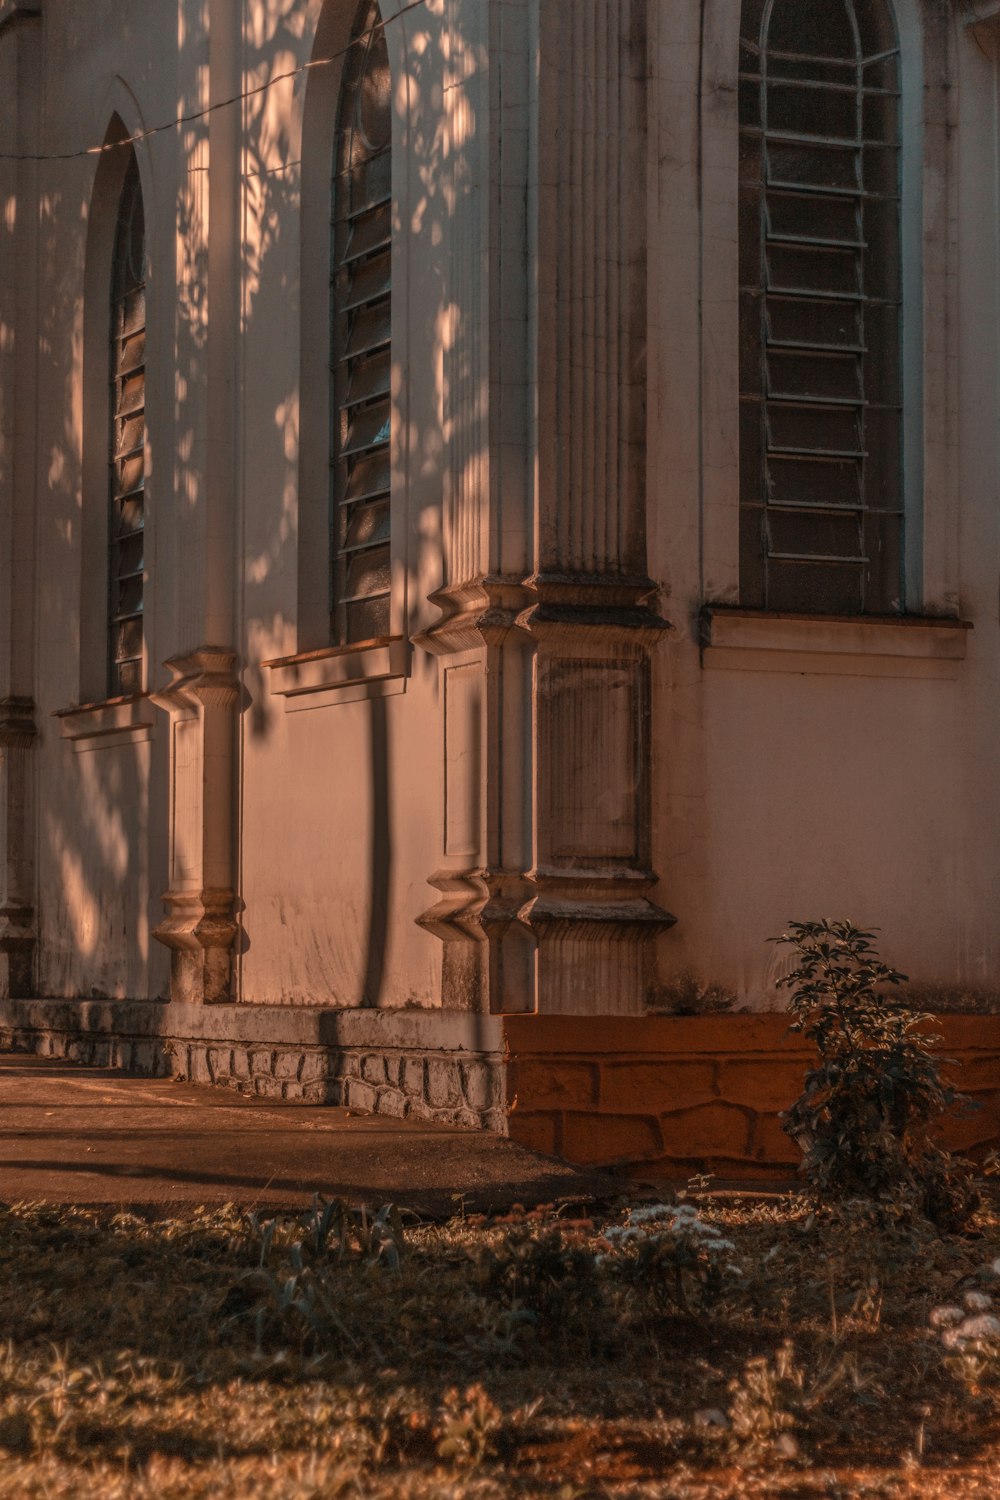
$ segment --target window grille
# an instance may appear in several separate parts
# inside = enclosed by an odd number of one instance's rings
[[[333,196],[332,359],[334,413],[332,551],[333,638],[346,644],[389,634],[390,561],[391,185],[391,85],[388,54],[379,8],[373,0],[363,0],[355,24],[354,41],[346,53],[341,89]]]
[[[135,153],[131,151],[120,200],[115,240],[111,295],[111,432],[109,525],[108,696],[133,695],[142,691],[144,543],[145,352],[146,336],[144,210]]]
[[[740,342],[741,602],[775,610],[829,613],[886,613],[901,609],[902,507],[900,321],[899,57],[894,21],[884,0],[743,0],[740,55]]]

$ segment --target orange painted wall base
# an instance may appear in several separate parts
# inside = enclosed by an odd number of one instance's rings
[[[509,1127],[511,1137],[524,1145],[583,1164],[617,1165],[639,1176],[685,1179],[696,1172],[710,1172],[721,1178],[763,1182],[790,1178],[799,1164],[800,1152],[782,1130],[778,1115],[799,1095],[812,1052],[799,1036],[788,1032],[788,1016],[781,1014],[724,1014],[708,1016],[661,1016],[648,1018],[507,1016]],[[948,1120],[943,1137],[950,1148],[976,1156],[1000,1144],[1000,1015],[945,1014],[934,1027],[943,1037],[942,1054],[959,1062],[954,1082],[980,1106],[968,1117]]]

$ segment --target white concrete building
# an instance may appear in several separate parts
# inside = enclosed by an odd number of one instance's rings
[[[974,1063],[966,1081],[988,1104],[972,1134],[985,1141],[1000,1121],[1000,404],[1000,204],[997,0],[353,0],[0,0],[0,1034],[12,1043],[330,1102],[507,1127],[577,1157],[760,1166],[782,1154],[773,1114],[790,1095],[772,937],[791,917],[844,916],[882,928],[884,950]]]

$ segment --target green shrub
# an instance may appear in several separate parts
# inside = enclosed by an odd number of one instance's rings
[[[684,1311],[714,1307],[741,1273],[728,1257],[736,1247],[713,1225],[701,1218],[693,1204],[683,1203],[674,1205],[654,1204],[629,1209],[625,1226],[605,1229],[604,1240],[611,1248],[610,1265],[626,1283],[661,1309],[672,1308]]]
[[[802,1172],[820,1197],[855,1195],[882,1198],[905,1191],[924,1214],[946,1228],[960,1228],[976,1205],[969,1166],[952,1158],[934,1141],[933,1130],[947,1112],[969,1102],[941,1077],[942,1060],[934,1053],[938,1038],[925,1030],[933,1016],[914,1010],[891,991],[907,977],[883,963],[874,944],[874,934],[845,921],[790,922],[789,932],[773,941],[792,945],[799,957],[794,969],[777,983],[791,990],[792,1029],[814,1041],[819,1061],[807,1074],[803,1094],[782,1117],[784,1129],[803,1149]]]

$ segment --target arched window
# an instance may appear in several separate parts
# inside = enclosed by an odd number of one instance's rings
[[[132,148],[119,201],[111,284],[110,493],[109,498],[108,697],[137,694],[142,690],[144,541],[146,278],[144,212],[138,168]]]
[[[345,60],[341,87],[333,185],[332,346],[333,417],[332,632],[336,643],[357,642],[387,636],[389,629],[390,580],[391,286],[391,90],[388,54],[379,7],[375,0],[362,0]]]
[[[740,54],[740,601],[750,607],[818,613],[889,613],[902,609],[902,492],[899,52],[890,5],[874,0],[743,0]]]

